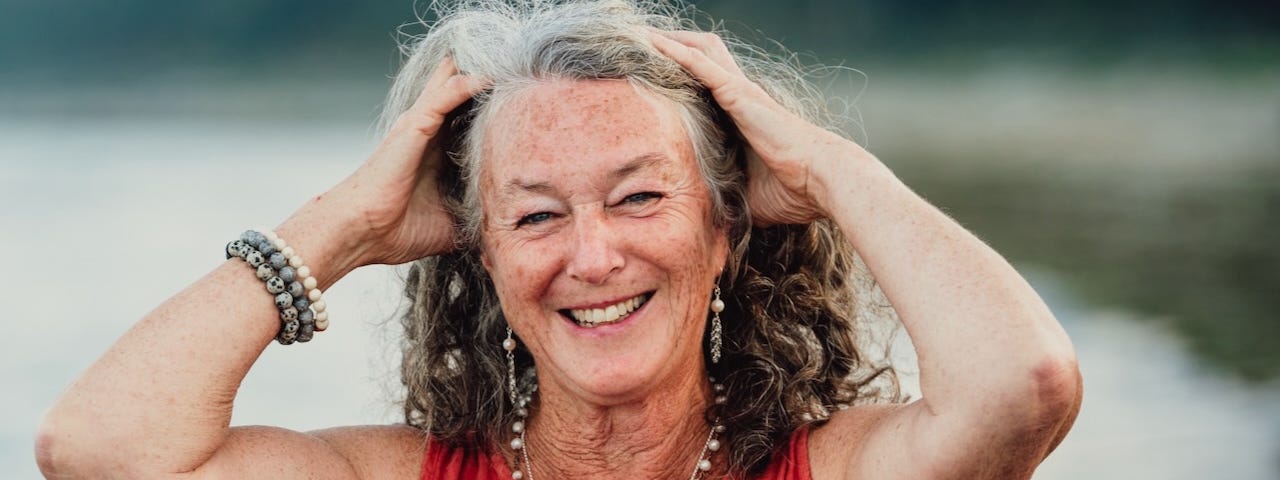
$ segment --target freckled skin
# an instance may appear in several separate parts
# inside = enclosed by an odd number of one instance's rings
[[[727,238],[710,220],[710,197],[696,169],[691,143],[670,101],[639,92],[625,81],[552,81],[532,88],[504,107],[490,126],[482,170],[481,195],[485,218],[482,234],[483,258],[512,328],[536,358],[543,399],[562,394],[600,407],[638,401],[702,374],[701,343],[711,289],[727,258]],[[651,291],[654,296],[634,317],[607,335],[585,335],[557,310],[627,299]],[[654,159],[624,176],[614,172],[639,158]],[[517,225],[522,218],[541,212],[549,213],[539,222]],[[511,188],[512,184],[541,185],[535,189]],[[646,192],[658,193],[658,199],[639,195]]]

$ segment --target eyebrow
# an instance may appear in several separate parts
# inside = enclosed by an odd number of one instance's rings
[[[650,152],[632,158],[608,174],[609,181],[616,182],[642,170],[650,169],[668,160],[667,155],[657,152]],[[509,194],[519,191],[541,194],[548,194],[555,191],[555,188],[546,182],[531,182],[517,178],[508,182],[501,190]]]

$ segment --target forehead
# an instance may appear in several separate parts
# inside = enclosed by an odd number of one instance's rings
[[[520,92],[497,111],[486,128],[482,185],[504,184],[517,179],[543,181],[548,177],[570,173],[582,174],[605,169],[645,156],[659,155],[692,167],[692,147],[675,103],[657,95],[642,92],[624,80],[558,80],[541,83]]]

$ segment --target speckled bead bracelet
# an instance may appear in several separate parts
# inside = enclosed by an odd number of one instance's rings
[[[294,343],[298,338],[299,321],[296,319],[286,320],[282,321],[282,326],[276,338],[278,342],[284,345],[288,345]]]
[[[328,326],[328,314],[326,310],[327,306],[322,299],[323,292],[318,288],[318,282],[312,275],[310,269],[306,266],[303,258],[290,246],[274,232],[264,229],[262,234],[278,251],[285,259],[286,265],[279,268],[279,277],[286,282],[286,291],[294,297],[294,307],[298,309],[300,319],[309,310],[314,317],[314,332],[325,331]],[[305,322],[301,327],[297,341],[302,342],[309,340],[308,330]],[[306,300],[305,304],[299,301]]]
[[[282,252],[275,251],[269,255],[268,260],[269,263],[272,268],[279,270],[287,267],[287,259]],[[291,281],[290,279],[285,281]]]
[[[228,243],[225,249],[226,258],[239,257],[255,269],[255,275],[265,283],[265,288],[274,298],[281,322],[276,340],[283,345],[310,341],[315,333],[328,328],[328,313],[316,280],[300,255],[282,239],[270,230],[246,230],[239,238]]]
[[[244,260],[252,266],[255,261],[259,262],[255,269],[255,276],[265,282],[268,292],[273,294],[276,306],[280,313],[281,325],[277,335],[276,340],[283,344],[293,343],[295,336],[288,333],[288,322],[297,320],[298,310],[292,306],[293,297],[283,290],[286,286],[282,279],[278,277],[277,271],[254,245],[260,245],[264,242],[271,243],[266,237],[255,231],[246,231],[241,238],[228,243],[226,250],[227,258],[237,257]]]

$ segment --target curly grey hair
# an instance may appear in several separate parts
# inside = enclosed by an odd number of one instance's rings
[[[656,1],[461,0],[433,2],[436,22],[422,22],[429,32],[403,46],[407,58],[389,94],[382,119],[383,131],[414,102],[438,61],[449,54],[462,72],[490,78],[493,88],[452,113],[442,134],[449,136],[450,159],[440,177],[448,208],[457,221],[457,250],[418,261],[410,269],[405,290],[411,306],[402,321],[406,331],[401,378],[407,389],[404,410],[407,423],[427,430],[435,441],[456,445],[501,445],[515,409],[505,400],[505,352],[499,347],[507,328],[495,290],[479,258],[479,234],[483,216],[478,189],[486,127],[503,104],[528,87],[550,80],[624,79],[640,90],[673,100],[693,143],[698,168],[711,193],[713,219],[730,234],[731,258],[721,282],[728,308],[724,314],[724,356],[719,364],[707,366],[726,388],[729,402],[705,413],[725,423],[731,471],[752,474],[765,468],[775,447],[803,425],[826,418],[832,410],[861,401],[898,397],[894,370],[865,360],[856,343],[858,295],[870,280],[855,253],[833,223],[823,220],[804,225],[752,227],[746,198],[745,151],[731,122],[695,77],[648,45],[643,28],[700,31],[689,8]],[[806,82],[804,70],[720,32],[745,73],[788,109],[821,126],[836,128],[820,92]],[[533,360],[522,346],[517,352],[517,370],[532,371]]]

